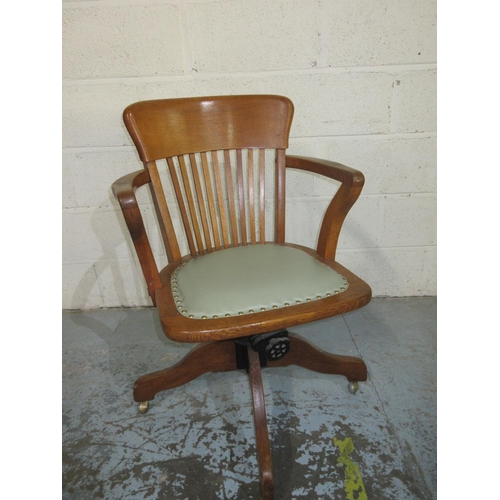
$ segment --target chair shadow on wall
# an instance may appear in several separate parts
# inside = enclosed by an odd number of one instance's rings
[[[125,223],[120,213],[120,208],[114,197],[110,185],[107,190],[108,197],[98,204],[99,207],[107,207],[110,213],[114,214],[111,221],[98,215],[105,212],[101,210],[95,210],[90,219],[90,225],[94,234],[101,244],[102,255],[90,265],[74,289],[71,302],[70,310],[85,310],[95,286],[99,291],[101,305],[90,307],[96,309],[112,307],[153,307],[147,291],[136,256],[136,252],[132,242],[124,236],[129,234]],[[125,259],[119,257],[118,246],[127,246],[127,252],[133,259],[134,272],[130,275],[134,281],[133,288],[137,291],[136,295],[138,299],[149,304],[148,306],[140,305],[133,305],[129,299],[127,303],[127,289],[131,287],[126,285],[118,262]],[[109,305],[109,294],[103,293],[103,289],[110,283],[116,291],[115,295],[119,300],[110,299],[113,305]],[[120,240],[110,243],[107,234],[112,233],[115,227],[120,227]],[[106,280],[102,278],[106,271],[110,271],[112,277]],[[148,204],[152,204],[152,200],[148,200]]]

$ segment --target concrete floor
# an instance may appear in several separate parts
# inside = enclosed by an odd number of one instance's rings
[[[165,367],[179,360],[193,346],[173,343],[163,336],[155,309],[114,309],[63,313],[63,499],[127,499],[250,500],[259,498],[258,474],[249,383],[245,371],[222,374],[207,374],[186,385],[157,395],[147,415],[140,414],[132,398],[132,386],[138,376]],[[263,375],[275,479],[276,500],[301,499],[364,499],[377,500],[436,499],[436,298],[406,298],[402,299],[375,299],[365,308],[334,318],[291,329],[325,350],[342,354],[361,356],[367,364],[369,376],[356,395],[349,394],[345,377],[318,374],[298,367],[265,369]],[[354,449],[341,451],[351,438]],[[358,472],[362,479],[351,477]]]

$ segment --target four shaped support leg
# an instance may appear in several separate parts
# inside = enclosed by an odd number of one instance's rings
[[[271,361],[253,350],[251,346],[236,345],[232,340],[217,341],[199,345],[192,350],[178,363],[170,367],[139,377],[134,386],[134,401],[141,402],[140,411],[144,413],[148,406],[147,402],[153,399],[158,392],[180,386],[208,372],[225,372],[243,368],[248,370],[252,395],[258,459],[260,474],[261,500],[274,500],[274,486],[271,455],[261,372],[261,366],[282,367],[294,364],[320,373],[342,375],[346,377],[351,384],[367,380],[367,371],[365,363],[359,358],[332,354],[318,348],[296,334],[289,334],[290,350],[283,358]]]
[[[268,367],[282,367],[294,364],[319,373],[341,375],[345,376],[349,382],[367,381],[367,369],[365,363],[358,357],[331,354],[316,347],[303,338],[296,334],[290,333],[289,337],[291,345],[289,353],[281,359],[276,361],[268,362]]]
[[[220,372],[236,370],[237,366],[235,356],[235,351],[234,342],[230,340],[225,340],[206,343],[198,346],[191,350],[183,359],[173,366],[140,377],[134,384],[134,401],[141,402],[152,400],[156,394],[165,390],[183,385],[191,381],[208,372]]]
[[[250,348],[247,348],[249,367],[249,375],[252,394],[258,460],[260,473],[261,500],[274,500],[274,484],[272,470],[272,464],[267,422],[260,362],[259,354]]]

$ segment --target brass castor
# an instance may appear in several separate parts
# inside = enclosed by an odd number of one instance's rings
[[[358,384],[358,382],[350,382],[348,386],[348,389],[351,394],[355,394],[357,391],[359,387]]]
[[[139,411],[141,414],[145,414],[148,411],[149,407],[149,401],[142,401],[144,402],[140,402],[138,406]]]

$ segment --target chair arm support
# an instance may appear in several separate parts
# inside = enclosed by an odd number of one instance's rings
[[[135,195],[135,190],[139,187],[150,182],[149,173],[145,170],[141,170],[126,175],[115,181],[112,185],[112,190],[115,197],[119,202],[126,224],[129,231],[147,284],[148,292],[154,304],[156,305],[155,295],[155,291],[162,287],[158,270],[148,238],[140,210]]]
[[[112,192],[120,204],[123,211],[129,208],[134,208],[138,206],[135,195],[136,189],[141,186],[150,182],[150,179],[148,171],[144,169],[130,173],[116,180],[112,185]]]
[[[341,228],[347,214],[358,198],[364,184],[364,175],[359,171],[335,162],[319,159],[305,157],[291,156],[286,156],[286,167],[309,171],[338,181],[342,183],[329,205],[325,213],[320,230],[316,252],[322,257],[328,259],[335,259],[336,250]]]

